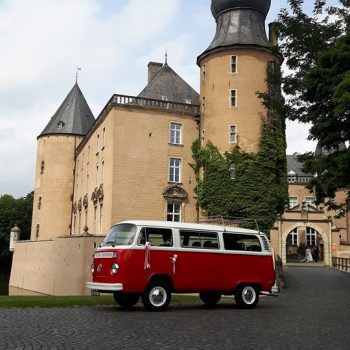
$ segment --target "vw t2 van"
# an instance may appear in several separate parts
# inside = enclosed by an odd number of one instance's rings
[[[167,308],[171,300],[171,293],[199,293],[200,298],[205,304],[214,305],[218,303],[223,295],[232,295],[240,308],[254,308],[258,303],[260,294],[272,294],[275,278],[274,258],[266,235],[254,230],[235,227],[227,227],[220,225],[180,223],[156,221],[125,221],[114,225],[95,253],[92,268],[92,281],[86,284],[93,292],[113,293],[116,303],[125,308],[133,307],[141,298],[146,309],[153,311],[161,311]]]

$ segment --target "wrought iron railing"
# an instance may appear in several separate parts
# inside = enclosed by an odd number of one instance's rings
[[[334,269],[336,269],[347,272],[350,270],[350,258],[337,257],[333,257],[332,260],[332,265]]]

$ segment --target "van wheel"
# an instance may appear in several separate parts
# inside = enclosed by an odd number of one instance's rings
[[[140,295],[138,294],[133,294],[129,293],[129,294],[118,292],[114,292],[113,294],[115,302],[120,306],[124,308],[129,308],[135,305],[139,301]]]
[[[202,302],[210,306],[214,306],[215,305],[219,302],[221,298],[221,294],[220,293],[216,293],[202,292],[203,293],[199,293],[200,298]]]
[[[171,300],[171,290],[167,282],[161,281],[156,281],[156,280],[149,283],[141,297],[144,305],[147,310],[152,311],[161,311],[165,310],[168,306]]]
[[[256,306],[259,300],[259,292],[255,286],[247,284],[243,284],[238,286],[235,293],[235,300],[239,307],[248,309],[253,308]]]

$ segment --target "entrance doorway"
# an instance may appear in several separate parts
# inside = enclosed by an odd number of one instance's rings
[[[318,262],[324,260],[324,244],[323,239],[321,235],[318,231],[311,227],[305,226],[304,227],[300,226],[300,227],[295,228],[288,234],[286,242],[286,263],[294,263],[301,262],[305,259],[306,253],[306,249],[310,248],[312,255],[313,261]]]

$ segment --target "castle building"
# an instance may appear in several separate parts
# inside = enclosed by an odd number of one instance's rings
[[[200,139],[202,145],[212,141],[223,153],[237,145],[247,152],[257,152],[263,123],[268,113],[256,95],[256,91],[267,91],[266,74],[269,64],[282,64],[282,57],[274,55],[272,47],[276,45],[274,32],[268,40],[265,29],[265,19],[270,7],[271,0],[212,0],[211,10],[218,27],[211,45],[198,57],[197,63],[200,68],[200,95],[188,85],[167,63],[150,62],[148,66],[148,83],[138,96],[113,95],[95,120],[77,82],[38,138],[32,231],[30,241],[16,241],[9,289],[11,294],[82,295],[91,293],[84,287],[91,277],[90,266],[93,252],[113,223],[127,219],[147,219],[190,222],[196,221],[201,214],[196,204],[195,192],[196,180],[191,164],[193,160],[191,146],[196,139]],[[278,221],[271,235],[276,252],[283,256],[281,249],[286,249],[287,236],[298,226],[287,218],[294,215],[300,202],[293,202],[291,209]],[[330,239],[329,230],[322,237],[325,241]],[[326,222],[329,228],[330,218]],[[326,252],[330,257],[330,248]],[[291,198],[296,195],[291,191]]]

